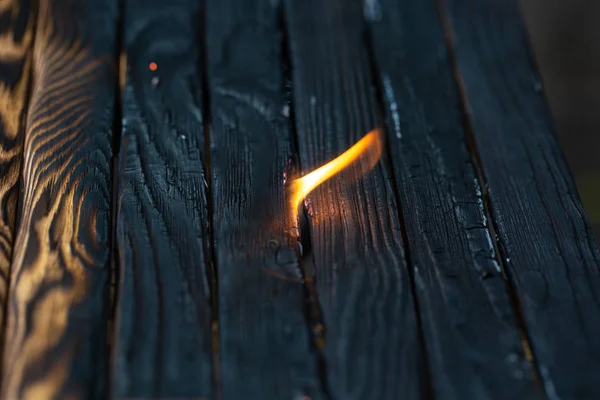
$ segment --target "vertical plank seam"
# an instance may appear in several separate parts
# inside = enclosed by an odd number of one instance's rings
[[[1,305],[3,312],[4,319],[1,323],[0,330],[0,360],[3,360],[6,336],[9,296],[11,288],[11,269],[14,259],[14,242],[17,235],[20,224],[23,188],[23,184],[22,173],[25,160],[23,155],[24,153],[24,144],[26,132],[26,123],[29,111],[29,104],[33,90],[34,65],[33,60],[33,52],[36,40],[38,16],[39,9],[38,4],[39,0],[29,0],[31,6],[30,11],[31,14],[29,18],[33,18],[32,29],[32,38],[28,49],[29,57],[31,57],[30,69],[25,73],[28,75],[28,85],[24,102],[22,114],[21,152],[21,158],[18,170],[19,177],[18,179],[19,195],[17,199],[15,213],[16,214],[13,232],[13,241],[11,244],[11,251],[9,268],[6,277],[6,294],[5,303]],[[3,371],[4,363],[0,361],[0,379],[4,376]],[[0,389],[4,383],[0,381]]]
[[[303,260],[303,258],[313,255],[308,252],[304,257],[300,256],[298,265],[303,278],[304,308],[304,314],[308,335],[311,339],[311,346],[316,354],[318,375],[321,390],[329,400],[333,398],[329,387],[326,360],[322,350],[325,345],[325,328],[315,278],[307,276]],[[281,45],[282,64],[285,88],[285,100],[289,110],[290,131],[293,157],[293,165],[299,175],[301,169],[298,139],[293,101],[293,87],[292,70],[293,66],[290,53],[290,39],[286,21],[283,0],[279,4],[279,27],[282,36]],[[312,247],[312,237],[309,225],[299,223],[307,220],[306,216],[307,212],[304,204],[302,204],[298,226],[300,232],[302,249],[306,250]]]
[[[212,399],[221,399],[220,356],[220,350],[219,303],[217,261],[214,235],[212,186],[211,171],[211,142],[210,138],[211,126],[211,101],[209,75],[208,46],[208,38],[207,29],[208,23],[207,8],[207,0],[201,0],[199,12],[200,27],[198,32],[200,49],[200,67],[201,75],[204,146],[204,175],[206,186],[206,197],[208,228],[208,245],[204,239],[203,244],[205,252],[205,261],[207,280],[210,285],[211,343],[212,367]]]
[[[400,182],[393,167],[386,164],[386,168],[390,173],[393,179],[392,188],[394,197],[398,204],[397,208],[402,241],[404,249],[404,255],[406,262],[410,284],[411,295],[413,299],[415,317],[417,324],[419,345],[421,352],[421,359],[422,363],[421,370],[422,379],[421,386],[421,398],[429,400],[435,398],[432,384],[431,371],[427,354],[427,348],[420,310],[419,299],[416,292],[416,286],[414,272],[414,268],[403,209],[399,191],[396,182]],[[367,50],[368,66],[375,89],[376,106],[378,113],[377,117],[387,138],[389,133],[385,122],[385,105],[383,91],[380,80],[375,56],[373,48],[373,41],[370,30],[363,18],[363,41],[364,45]],[[384,148],[385,157],[381,160],[391,160],[391,153],[386,141]]]
[[[122,101],[123,89],[120,85],[126,83],[120,79],[122,72],[126,78],[127,63],[122,64],[120,55],[124,48],[124,4],[125,0],[117,0],[116,34],[113,53],[114,67],[113,85],[115,90],[113,107],[112,140],[111,200],[110,207],[111,228],[109,237],[110,263],[108,292],[109,312],[107,328],[108,354],[109,359],[106,365],[108,369],[107,374],[107,397],[112,398],[116,360],[116,339],[118,335],[118,328],[120,320],[117,307],[120,296],[121,271],[119,261],[119,251],[117,243],[117,230],[119,206],[119,190],[121,178],[119,174],[121,157],[126,154],[121,154],[122,134]],[[121,71],[122,67],[126,71]]]
[[[495,254],[495,258],[501,269],[507,292],[516,318],[516,322],[525,356],[529,363],[540,398],[548,399],[548,395],[536,356],[534,348],[525,322],[522,303],[515,289],[512,278],[505,261],[507,257],[505,244],[498,234],[491,201],[481,160],[468,109],[468,98],[456,56],[455,47],[450,18],[447,11],[446,0],[435,0],[437,4],[438,16],[443,29],[449,63],[454,76],[459,96],[466,143],[478,184],[480,188],[482,200],[487,221],[487,227],[490,233]]]

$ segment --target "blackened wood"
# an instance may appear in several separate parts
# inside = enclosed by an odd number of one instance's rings
[[[114,102],[116,1],[99,1],[41,0],[39,6],[33,57],[33,84],[26,125],[19,225],[12,262],[4,359],[2,371],[2,398],[25,399],[102,398],[105,393],[108,354],[106,343],[108,312],[110,181],[112,111]]]
[[[435,0],[409,1],[381,0],[373,10],[375,2],[367,2],[365,12],[370,22],[375,62],[385,108],[388,144],[404,214],[411,257],[413,261],[420,315],[426,339],[426,347],[434,390],[436,399],[484,399],[535,398],[534,375],[521,343],[516,315],[503,277],[486,216],[480,185],[469,153],[463,126],[460,100],[445,42],[444,32],[438,16]]]
[[[34,29],[36,20],[35,13],[30,0],[11,0],[3,3],[0,7],[0,69],[0,337],[4,335],[5,309],[8,292],[10,265],[14,242],[21,167],[27,102],[30,87]]]
[[[128,68],[123,96],[122,116],[123,124],[117,178],[117,247],[120,272],[116,323],[115,364],[112,374],[114,395],[118,398],[187,398],[208,397],[211,393],[211,339],[210,286],[207,281],[206,266],[209,260],[208,241],[207,189],[203,164],[204,140],[201,98],[200,51],[198,33],[200,26],[199,2],[191,0],[127,0],[124,7],[125,47]]]
[[[342,399],[361,399],[420,398],[423,375],[422,360],[409,272],[405,260],[397,200],[392,187],[391,172],[382,161],[365,177],[359,177],[360,169],[353,167],[349,173],[334,177],[308,196],[318,297],[322,308],[326,335],[324,351],[328,383],[332,397]],[[294,109],[302,170],[307,172],[334,158],[376,127],[378,114],[373,81],[363,37],[362,4],[353,0],[290,0],[285,2],[289,30],[293,75]]]
[[[214,239],[218,276],[220,359],[220,379],[223,399],[255,398],[276,399],[323,398],[317,368],[317,357],[313,350],[305,315],[305,287],[295,251],[298,244],[291,234],[284,196],[284,172],[291,154],[292,142],[289,106],[286,102],[283,69],[283,38],[279,28],[279,9],[269,1],[209,0],[207,4],[207,35],[211,105],[211,175]]]
[[[597,333],[600,329],[600,276],[599,253],[592,236],[587,218],[580,203],[575,186],[554,132],[553,124],[544,100],[540,81],[532,59],[516,1],[494,0],[459,1],[446,0],[442,16],[449,23],[449,35],[453,42],[458,70],[474,140],[486,180],[489,196],[503,257],[522,307],[527,329],[548,395],[552,398],[585,399],[600,398],[600,381],[596,378],[600,367],[600,343]]]

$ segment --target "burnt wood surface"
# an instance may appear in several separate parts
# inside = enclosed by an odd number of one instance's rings
[[[397,199],[394,193],[391,171],[385,159],[364,177],[360,177],[362,171],[357,167],[326,182],[308,196],[308,210],[318,299],[322,310],[325,332],[324,353],[327,383],[332,398],[357,399],[420,398],[424,375],[420,341],[410,276],[405,257]],[[354,0],[302,1],[287,0],[285,4],[293,72],[293,103],[301,167],[304,173],[331,160],[380,124],[373,80],[363,37],[362,3]]]
[[[201,49],[198,45],[201,26],[199,2],[191,0],[127,0],[124,4],[124,46],[127,68],[122,99],[122,131],[116,174],[116,234],[119,276],[118,280],[114,364],[112,375],[113,394],[118,398],[186,398],[209,397],[212,392],[212,336],[210,302],[210,285],[206,268],[211,264],[208,236],[207,183],[204,168],[204,121],[202,111]]]
[[[596,378],[600,367],[600,340],[597,333],[600,329],[600,256],[569,170],[558,143],[551,118],[543,97],[541,82],[531,56],[516,1],[478,0],[467,3],[457,0],[447,0],[441,15],[446,22],[456,58],[457,73],[475,143],[485,179],[502,259],[519,300],[526,326],[547,394],[552,398],[585,399],[600,398],[600,381]]]
[[[515,0],[108,0],[0,0],[0,328],[4,334],[0,394],[7,399],[117,398],[404,399],[600,399],[600,339],[600,255],[558,143]],[[374,128],[385,135],[383,158],[364,176],[365,159],[318,187],[302,204],[307,224],[302,225],[304,256],[293,231],[285,194],[284,173],[304,174],[336,157]],[[117,277],[114,298],[109,290],[110,275]],[[300,171],[291,167],[296,155]]]
[[[111,136],[113,118],[117,7],[117,2],[86,1],[82,3],[65,0],[41,0],[39,4],[33,55],[33,85],[28,111],[24,146],[21,197],[19,210],[20,218],[11,268],[4,359],[2,371],[2,398],[17,399],[101,398],[105,395],[107,360],[108,285],[110,253],[109,240]]]
[[[285,79],[282,68],[284,39],[279,28],[279,7],[270,0],[207,0],[206,31],[211,124],[210,135],[210,156],[213,240],[218,278],[218,291],[220,370],[219,380],[223,399],[278,399],[323,398],[318,372],[318,360],[312,346],[305,314],[305,287],[297,256],[298,244],[291,234],[285,206],[283,175],[292,152],[292,134],[289,105],[285,95]]]
[[[26,112],[30,88],[34,30],[36,21],[35,5],[29,0],[14,0],[3,2],[0,6],[0,75],[0,339],[4,335],[5,309],[8,291],[10,265],[14,241],[21,168]]]
[[[466,140],[463,124],[460,99],[435,0],[413,1],[382,0],[377,9],[365,9],[365,15],[369,22],[374,64],[378,78],[386,118],[387,140],[406,226],[411,263],[414,270],[419,308],[425,339],[431,381],[436,399],[480,399],[535,398],[534,374],[521,343],[517,318],[503,276],[483,200],[481,187]]]

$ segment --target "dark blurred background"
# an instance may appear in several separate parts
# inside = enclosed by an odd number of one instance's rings
[[[553,114],[560,139],[575,178],[581,198],[593,227],[597,242],[600,242],[600,0],[520,0],[523,14],[528,27],[530,38],[545,86],[545,91]]]

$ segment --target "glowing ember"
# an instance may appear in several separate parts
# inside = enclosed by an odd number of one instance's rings
[[[296,179],[289,184],[287,191],[287,196],[290,215],[295,226],[297,222],[298,213],[298,209],[303,199],[315,188],[322,183],[352,164],[352,163],[361,159],[365,159],[366,163],[361,164],[363,168],[362,172],[367,173],[374,167],[380,158],[383,146],[381,132],[378,130],[373,130],[366,135],[348,150],[333,160],[319,168],[300,178]]]

